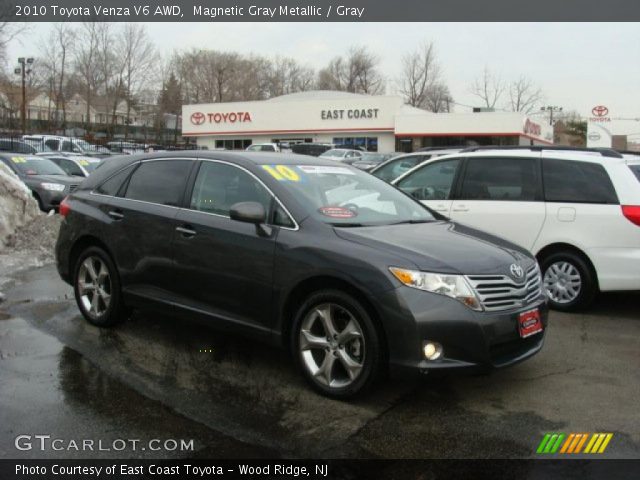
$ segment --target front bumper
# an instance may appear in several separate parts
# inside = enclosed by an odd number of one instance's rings
[[[47,212],[53,209],[57,211],[61,202],[65,197],[69,188],[67,186],[64,191],[52,191],[41,189],[39,189],[37,193],[40,198],[43,210],[43,211]]]
[[[404,287],[400,287],[387,293],[380,299],[385,330],[389,347],[389,361],[393,369],[418,371],[422,373],[450,370],[488,370],[509,366],[524,360],[538,353],[542,349],[548,321],[548,308],[546,298],[541,296],[529,304],[521,308],[499,312],[475,312],[453,299],[440,295]],[[543,331],[525,338],[520,337],[518,326],[519,313],[533,309],[539,308]],[[427,340],[438,342],[443,346],[443,356],[435,361],[426,360],[422,354],[423,342]]]

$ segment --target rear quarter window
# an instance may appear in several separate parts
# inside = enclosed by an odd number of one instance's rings
[[[636,165],[630,165],[629,167],[639,181],[640,181],[640,164]]]
[[[595,163],[569,160],[543,159],[543,178],[545,194],[545,201],[550,202],[575,203],[610,204],[619,204],[618,198],[610,178],[603,166]]]

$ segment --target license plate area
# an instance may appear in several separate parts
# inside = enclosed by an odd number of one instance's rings
[[[538,308],[534,309],[520,313],[518,317],[518,327],[519,333],[521,338],[525,338],[540,332],[544,329],[543,328],[540,313]]]

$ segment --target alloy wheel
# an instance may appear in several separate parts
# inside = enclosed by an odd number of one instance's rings
[[[345,387],[353,383],[360,375],[364,366],[366,351],[362,327],[354,315],[342,306],[332,303],[326,303],[317,306],[308,313],[302,323],[299,335],[299,352],[302,358],[304,366],[315,381],[331,388],[338,388]]]
[[[80,267],[77,278],[77,287],[81,302],[86,312],[93,318],[98,318],[105,314],[109,307],[111,301],[112,285],[111,279],[107,265],[98,256],[89,256],[83,262]]]
[[[547,269],[544,275],[544,287],[548,296],[555,302],[562,304],[574,302],[580,293],[582,286],[582,278],[577,268],[571,263],[564,261],[559,261],[550,265]]]

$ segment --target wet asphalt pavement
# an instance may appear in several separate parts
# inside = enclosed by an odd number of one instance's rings
[[[551,314],[544,351],[527,362],[488,376],[452,377],[441,379],[385,380],[367,398],[349,403],[329,400],[313,393],[295,372],[283,351],[153,312],[137,312],[128,322],[108,331],[87,325],[78,312],[70,287],[60,280],[52,265],[18,274],[0,307],[0,458],[33,458],[199,457],[203,458],[268,457],[361,458],[528,458],[536,456],[535,450],[545,432],[613,432],[613,438],[602,458],[640,458],[640,320],[639,293],[603,295],[586,314]],[[13,440],[20,434],[45,434],[64,439],[101,439],[109,446],[113,439],[140,439],[140,449],[119,451],[17,451]],[[193,439],[194,451],[142,451],[149,439]]]

